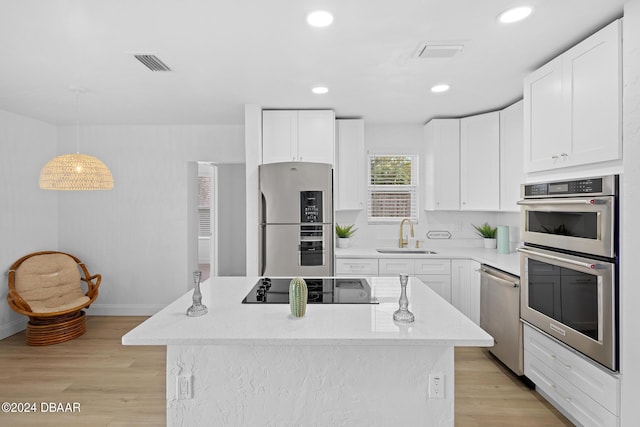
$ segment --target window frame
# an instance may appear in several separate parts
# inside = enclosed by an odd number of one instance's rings
[[[394,224],[398,223],[405,218],[409,218],[412,222],[417,223],[419,215],[419,161],[418,154],[410,154],[404,153],[400,154],[388,153],[369,153],[367,157],[367,218],[368,224]],[[405,157],[409,159],[411,163],[411,183],[408,185],[371,184],[372,176],[372,160],[381,157]],[[372,195],[377,192],[400,193],[408,193],[410,198],[410,214],[403,216],[372,216],[374,203]]]

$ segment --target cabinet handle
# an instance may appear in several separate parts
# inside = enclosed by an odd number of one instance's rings
[[[551,157],[553,160],[557,160],[559,157],[560,156],[554,155]]]
[[[563,160],[567,160],[566,159],[568,155],[567,153],[561,153],[561,158],[562,156]]]

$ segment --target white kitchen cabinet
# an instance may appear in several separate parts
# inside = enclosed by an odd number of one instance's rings
[[[451,303],[451,260],[447,259],[415,259],[415,275],[443,298]]]
[[[336,124],[336,166],[334,170],[336,210],[361,210],[365,208],[365,193],[366,181],[364,135],[364,119],[337,119]]]
[[[621,21],[617,20],[532,73],[524,79],[524,119],[525,171],[532,172],[620,159],[622,154],[621,110],[622,106],[621,51]]]
[[[519,207],[516,202],[520,199],[520,185],[525,181],[523,153],[523,123],[524,119],[523,106],[523,101],[521,100],[500,111],[500,211],[513,212],[519,212]]]
[[[388,258],[380,258],[378,263],[380,276],[396,276],[400,274],[414,275],[415,268],[414,267],[414,259]]]
[[[480,263],[470,260],[461,260],[455,259],[451,261],[451,304],[477,324],[479,325],[480,309]]]
[[[263,149],[262,164],[289,161],[302,161],[334,164],[335,126],[335,116],[333,110],[263,110]]]
[[[448,302],[451,302],[451,275],[416,275],[417,279],[418,278]]]
[[[424,130],[426,149],[425,167],[427,179],[425,190],[425,210],[460,210],[460,119],[434,119],[425,125]]]
[[[545,335],[529,325],[524,324],[524,374],[536,384],[536,389],[552,400],[553,404],[561,409],[580,424],[587,426],[618,426],[620,391],[619,378],[575,351]]]
[[[338,276],[378,276],[378,258],[336,258],[335,269],[335,274]]]
[[[500,207],[500,173],[499,169],[500,149],[500,117],[499,112],[493,112],[462,118],[460,122],[460,188],[461,210],[490,211],[498,211]]]

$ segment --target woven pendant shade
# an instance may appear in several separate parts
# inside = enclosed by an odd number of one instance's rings
[[[102,161],[95,157],[88,155],[78,153],[58,156],[49,161],[41,170],[39,182],[40,188],[50,190],[111,190],[114,184],[112,175],[109,169]]]

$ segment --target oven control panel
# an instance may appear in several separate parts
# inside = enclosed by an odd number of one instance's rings
[[[608,176],[606,177],[591,178],[576,180],[559,181],[543,183],[527,184],[522,184],[522,197],[527,198],[552,197],[565,197],[585,195],[616,195],[616,176]]]

